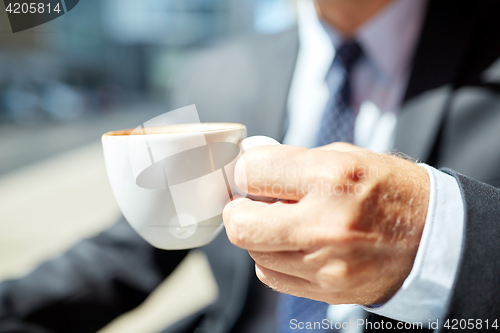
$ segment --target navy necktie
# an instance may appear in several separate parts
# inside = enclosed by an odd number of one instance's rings
[[[320,127],[315,145],[320,146],[339,141],[346,142],[353,142],[354,122],[355,117],[350,106],[350,82],[349,78],[352,66],[361,54],[361,50],[358,44],[353,41],[349,41],[341,46],[337,51],[331,67],[326,77],[326,81],[330,91],[330,95],[323,114]],[[315,328],[313,323],[320,323],[327,318],[327,312],[328,304],[326,303],[284,294],[281,294],[278,301],[277,316],[277,333],[305,332],[328,332],[328,330],[323,328],[317,324]],[[294,323],[298,324],[300,322],[306,323],[311,322],[313,328],[309,330],[307,329],[302,330],[295,328]]]
[[[353,65],[360,56],[362,52],[360,46],[353,40],[342,45],[337,51],[331,67],[326,77],[326,81],[330,92],[330,96],[325,107],[316,141],[316,146],[322,146],[330,143],[339,141],[352,143],[354,134],[354,124],[355,116],[351,108],[350,83],[350,76]]]

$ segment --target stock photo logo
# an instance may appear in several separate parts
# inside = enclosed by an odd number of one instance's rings
[[[29,29],[43,24],[53,20],[65,14],[73,9],[79,2],[79,0],[3,0],[4,2],[5,8],[13,33],[15,33]]]

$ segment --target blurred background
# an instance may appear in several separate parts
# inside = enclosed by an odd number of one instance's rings
[[[95,234],[115,222],[119,212],[108,184],[99,139],[105,131],[132,127],[169,110],[169,93],[176,84],[175,78],[186,57],[224,39],[258,33],[268,34],[280,32],[293,26],[295,17],[292,0],[81,0],[79,4],[70,12],[48,23],[16,34],[12,33],[4,7],[0,6],[0,280],[20,277],[35,268],[40,262],[56,256],[82,238]],[[165,307],[172,307],[171,299],[181,287],[167,283],[158,288],[172,297],[151,295],[150,310],[138,310],[103,330],[120,332],[155,331],[166,322],[176,320],[175,316],[167,318]],[[217,291],[205,259],[198,253],[193,253],[173,278],[200,289],[190,287],[195,295],[191,302],[199,302],[200,308],[213,301]],[[141,313],[150,326],[134,326]],[[183,305],[177,302],[176,310],[183,312]],[[157,323],[147,316],[157,313]]]
[[[0,172],[4,172],[39,158],[48,150],[53,154],[94,137],[109,129],[118,128],[128,122],[116,123],[114,119],[134,119],[133,124],[146,120],[150,115],[168,111],[168,92],[174,83],[176,71],[180,68],[186,55],[219,40],[252,33],[275,33],[290,27],[294,21],[293,7],[290,0],[81,0],[76,9],[57,19],[38,27],[14,34],[11,31],[5,10],[0,12],[0,125],[2,157],[0,163]],[[25,130],[36,138],[37,145],[14,147],[16,140],[6,145],[4,137]],[[72,137],[60,141],[52,139],[51,145],[43,145],[41,135],[46,131],[52,135],[64,128],[71,128]],[[18,154],[22,151],[23,156],[4,155],[6,151],[13,155]],[[78,131],[80,127],[86,128],[83,134]]]

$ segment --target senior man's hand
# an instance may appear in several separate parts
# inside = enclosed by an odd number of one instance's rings
[[[263,283],[280,292],[322,301],[332,304],[375,304],[385,302],[393,296],[411,271],[423,230],[429,201],[430,181],[426,170],[412,162],[395,156],[375,153],[344,143],[337,143],[310,150],[285,145],[253,148],[246,152],[236,165],[235,178],[237,185],[252,195],[280,198],[286,201],[267,203],[239,198],[228,203],[224,209],[223,218],[229,240],[235,245],[247,250],[256,263],[256,274]]]

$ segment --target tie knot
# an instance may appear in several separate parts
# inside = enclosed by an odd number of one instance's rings
[[[362,49],[356,41],[348,41],[341,45],[336,51],[334,62],[339,62],[349,72],[352,66],[362,53]]]

